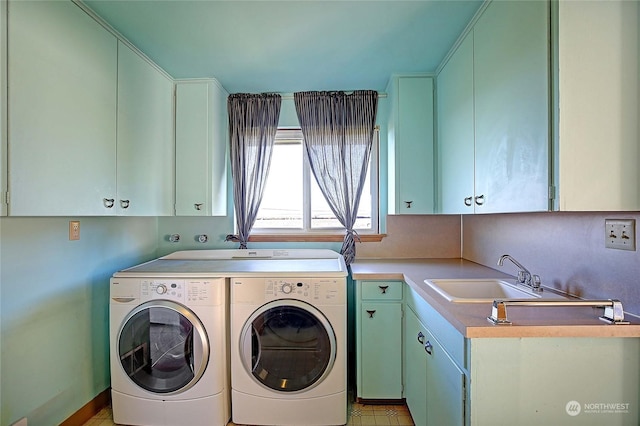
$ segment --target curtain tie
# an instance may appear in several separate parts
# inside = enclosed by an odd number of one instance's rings
[[[353,229],[347,229],[346,232],[346,234],[351,236],[351,238],[358,241],[359,242],[361,242],[361,239],[357,231]]]
[[[239,249],[247,249],[247,242],[240,239],[239,236],[232,234],[228,234],[225,238],[224,242],[230,242],[228,241],[236,242],[240,243]]]

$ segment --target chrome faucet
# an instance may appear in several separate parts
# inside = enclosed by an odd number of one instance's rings
[[[533,275],[521,264],[511,256],[508,254],[504,254],[499,258],[498,262],[498,266],[503,266],[504,260],[509,260],[515,265],[519,268],[517,278],[517,282],[531,287],[533,291],[537,292],[541,292],[542,290],[540,277],[537,275]]]

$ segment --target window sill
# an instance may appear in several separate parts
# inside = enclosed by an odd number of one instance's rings
[[[281,233],[283,234],[251,234],[249,238],[249,242],[342,242],[344,239],[344,233],[336,234],[317,234],[313,233],[295,234]],[[380,242],[387,234],[359,234],[356,238],[356,242]]]

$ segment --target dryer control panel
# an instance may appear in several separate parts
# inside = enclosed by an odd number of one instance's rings
[[[248,278],[232,278],[232,303],[258,303],[281,299],[295,299],[305,301],[309,303],[332,304],[346,304],[346,280],[342,278]]]

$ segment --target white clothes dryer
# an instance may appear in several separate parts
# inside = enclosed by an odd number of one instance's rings
[[[344,425],[347,421],[347,351],[346,330],[347,324],[346,281],[344,277],[291,278],[258,278],[252,277],[232,278],[230,284],[231,362],[233,422],[239,424],[264,425]]]
[[[227,291],[228,281],[223,278],[184,278],[131,276],[122,271],[115,274],[110,283],[110,359],[113,420],[116,424],[142,425],[226,425],[230,417],[227,323]]]

